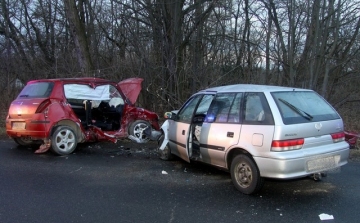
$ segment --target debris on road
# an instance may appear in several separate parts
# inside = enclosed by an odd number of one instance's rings
[[[330,215],[328,214],[323,213],[319,215],[321,221],[322,220],[333,220],[334,219],[333,215]]]

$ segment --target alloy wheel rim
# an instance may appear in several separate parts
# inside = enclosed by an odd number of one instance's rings
[[[57,148],[58,148],[63,151],[67,151],[71,150],[75,143],[75,135],[69,130],[63,130],[58,133],[56,137],[56,144]]]
[[[147,141],[148,137],[147,139],[147,136],[142,132],[149,127],[147,125],[143,123],[141,123],[137,124],[134,128],[134,136],[138,138],[139,140],[143,141]]]

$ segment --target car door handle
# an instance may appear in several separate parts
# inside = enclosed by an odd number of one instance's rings
[[[182,130],[182,135],[185,135],[185,130]]]
[[[233,138],[234,136],[234,132],[227,132],[227,137]]]

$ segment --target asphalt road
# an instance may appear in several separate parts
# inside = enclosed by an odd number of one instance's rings
[[[31,222],[187,222],[344,222],[360,222],[360,161],[352,161],[340,170],[331,173],[319,183],[308,178],[290,181],[282,181],[268,180],[260,193],[251,196],[242,194],[232,185],[229,174],[211,167],[197,163],[189,164],[180,160],[162,161],[158,157],[153,143],[139,145],[123,141],[116,144],[102,143],[81,145],[77,153],[67,156],[56,156],[49,152],[45,154],[34,154],[32,148],[19,148],[12,140],[0,140],[0,223]],[[319,215],[323,213],[332,215],[335,220],[321,221]]]

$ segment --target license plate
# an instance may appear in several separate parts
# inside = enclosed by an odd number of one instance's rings
[[[24,122],[12,122],[12,129],[25,129],[26,123]]]
[[[308,172],[318,171],[329,170],[337,167],[338,165],[338,157],[332,156],[328,156],[330,157],[323,157],[307,161],[307,168]]]

